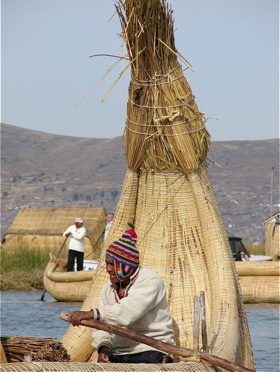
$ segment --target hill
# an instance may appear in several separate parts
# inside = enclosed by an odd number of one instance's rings
[[[1,236],[5,232],[17,214],[19,209],[23,207],[39,208],[44,207],[104,207],[107,212],[115,211],[121,191],[126,170],[125,156],[121,137],[110,139],[102,139],[80,138],[50,134],[17,127],[1,123],[1,173],[2,179],[1,186]],[[279,139],[257,141],[237,141],[213,142],[209,151],[208,172],[226,227],[230,232],[243,237],[245,241],[264,241],[264,220],[279,209],[279,182]],[[216,166],[212,161],[218,163],[221,167]]]

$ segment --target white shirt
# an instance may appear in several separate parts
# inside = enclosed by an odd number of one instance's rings
[[[109,231],[111,227],[113,221],[109,221],[109,223],[108,221],[105,228],[104,237],[104,241],[105,241],[109,233]]]
[[[104,284],[99,296],[98,309],[100,310],[101,320],[115,325],[127,327],[129,329],[158,340],[170,343],[174,345],[174,332],[172,326],[172,318],[168,306],[164,284],[161,278],[154,272],[147,268],[140,268],[140,272],[132,285],[128,291],[128,296],[123,298],[117,304],[110,280]],[[155,349],[152,347],[133,340],[103,331],[97,330],[92,332],[93,340],[92,345],[97,349],[101,346],[106,345],[115,354],[132,354]]]
[[[86,230],[83,226],[79,228],[76,227],[76,225],[71,225],[73,226],[68,227],[63,234],[63,236],[66,236],[67,233],[71,232],[69,244],[68,249],[71,250],[79,251],[80,252],[84,252],[84,239],[86,235]]]

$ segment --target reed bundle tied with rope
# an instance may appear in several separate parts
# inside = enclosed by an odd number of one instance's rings
[[[129,88],[125,138],[125,144],[128,167],[133,170],[144,169],[156,171],[163,170],[175,171],[179,169],[186,174],[194,172],[206,157],[210,143],[210,136],[205,127],[205,115],[199,111],[190,87],[186,79],[182,68],[178,61],[179,58],[190,67],[187,61],[176,51],[173,28],[172,12],[165,0],[159,1],[149,0],[144,0],[145,6],[134,0],[120,1],[116,7],[120,18],[123,32],[123,37],[127,46],[131,70],[131,80]]]
[[[201,291],[205,292],[206,313],[205,317],[209,350],[212,354],[248,368],[254,369],[251,341],[239,283],[227,236],[211,184],[208,177],[205,160],[210,142],[210,137],[204,125],[204,115],[198,110],[192,93],[178,61],[180,56],[175,48],[172,13],[165,0],[124,0],[116,4],[130,61],[131,79],[128,96],[126,128],[124,139],[128,167],[113,224],[106,241],[111,242],[119,239],[129,222],[134,221],[141,266],[150,268],[162,278],[165,284],[168,303],[172,315],[176,346],[193,349],[193,311],[193,298]],[[96,337],[85,327],[70,327],[61,340],[71,356],[72,362],[96,361],[96,351],[92,346],[92,338]],[[103,264],[107,246],[104,246],[91,283],[90,291],[80,310],[87,310],[98,306],[98,296],[108,276]],[[214,367],[186,361],[183,366],[184,371],[213,371]],[[180,357],[175,355],[175,363],[167,369],[179,371]],[[139,366],[139,370],[153,370],[153,366]],[[134,370],[134,366],[127,365],[127,369]],[[125,365],[120,365],[121,370],[125,370]]]
[[[22,362],[29,358],[30,361],[42,361],[53,362],[57,361],[64,362],[70,361],[70,358],[66,350],[61,343],[52,338],[21,337],[17,336],[5,337],[1,337],[1,341],[6,358],[9,363]]]

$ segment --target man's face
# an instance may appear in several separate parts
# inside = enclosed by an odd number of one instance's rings
[[[107,215],[107,222],[111,222],[113,219],[113,215]]]
[[[77,228],[81,228],[83,225],[83,223],[76,222],[75,224]]]
[[[113,259],[109,257],[107,257],[105,258],[106,270],[109,275],[110,279],[110,280],[112,284],[115,284],[119,282],[119,280],[117,276],[115,271],[115,267]]]

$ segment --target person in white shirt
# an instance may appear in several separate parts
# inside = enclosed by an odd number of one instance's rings
[[[107,216],[107,223],[105,227],[104,236],[104,241],[105,241],[109,233],[109,231],[111,227],[114,217],[114,213],[108,213]]]
[[[106,252],[105,264],[110,280],[103,285],[99,296],[98,307],[87,311],[74,311],[68,315],[68,320],[75,326],[79,326],[82,320],[94,319],[124,327],[163,342],[175,345],[171,314],[169,310],[164,283],[162,279],[153,271],[139,266],[139,253],[135,246],[137,238],[133,225],[128,225],[132,228],[124,232],[121,238],[110,245]],[[98,351],[98,363],[142,363],[153,364],[174,362],[171,356],[152,347],[134,340],[99,330],[93,330],[93,347]]]
[[[63,236],[70,237],[68,249],[68,253],[67,272],[74,271],[75,257],[77,261],[77,271],[83,271],[84,251],[84,239],[86,235],[86,230],[83,224],[83,220],[79,217],[75,219],[75,224],[70,226],[64,231]]]

